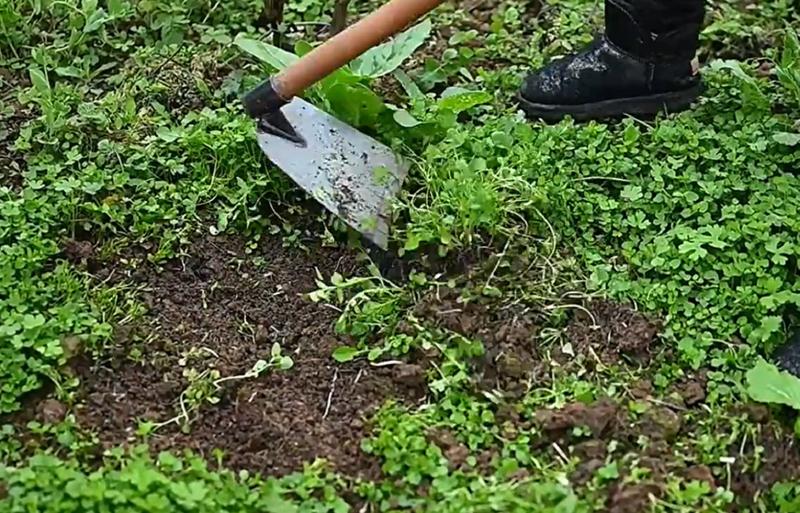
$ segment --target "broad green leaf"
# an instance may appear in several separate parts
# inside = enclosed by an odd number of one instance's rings
[[[776,74],[782,86],[786,88],[792,97],[794,97],[796,104],[800,106],[800,40],[797,33],[794,28],[787,24],[785,31],[784,48],[781,57],[780,64],[776,66]]]
[[[422,241],[420,235],[413,233],[408,234],[408,235],[403,248],[406,251],[414,251],[418,249]]]
[[[386,108],[381,98],[375,93],[365,86],[360,84],[339,84],[332,85],[327,91],[327,101],[333,112],[343,121],[355,127],[360,127],[374,125],[377,121],[379,114]]]
[[[235,37],[234,42],[239,48],[279,71],[283,70],[298,60],[297,56],[278,47],[257,40],[251,39],[240,34]]]
[[[747,393],[753,400],[764,403],[786,405],[800,411],[800,379],[787,372],[779,370],[776,366],[760,358],[754,367],[746,374],[747,388]]]
[[[795,146],[800,144],[800,133],[779,132],[773,135],[773,141],[789,146]]]
[[[45,324],[45,318],[40,314],[33,315],[29,314],[25,314],[22,320],[22,325],[24,329],[29,330],[34,328],[39,327]]]
[[[361,352],[357,348],[350,346],[343,346],[338,348],[333,352],[332,356],[335,361],[342,363],[351,361],[357,357]]]
[[[620,194],[620,197],[628,201],[633,202],[638,200],[642,198],[643,196],[641,187],[636,185],[626,185]]]
[[[82,0],[81,5],[81,10],[84,15],[89,15],[97,10],[98,2],[97,0]]]
[[[169,143],[173,142],[179,139],[181,135],[178,130],[172,129],[166,126],[160,126],[156,131],[156,135],[162,140]]]
[[[294,52],[299,58],[306,54],[310,52],[314,48],[311,44],[305,41],[301,40],[294,44]]]
[[[441,93],[440,97],[444,99],[445,98],[456,96],[467,93],[472,92],[471,90],[462,87],[456,86],[452,86],[447,88]]]
[[[44,96],[48,96],[50,93],[50,87],[49,83],[45,74],[41,69],[35,67],[29,68],[29,74],[32,84],[34,88],[40,95]]]
[[[757,109],[768,109],[770,105],[770,101],[767,95],[763,92],[757,79],[746,72],[742,67],[741,62],[730,60],[713,61],[709,67],[715,71],[720,71],[727,70],[741,81],[741,93],[743,103],[751,106]]]
[[[457,114],[476,106],[490,102],[492,98],[490,94],[482,91],[471,91],[458,88],[450,88],[442,94],[442,98],[437,102],[437,106],[441,109],[451,111]]]
[[[82,78],[82,72],[77,68],[73,66],[68,66],[66,67],[59,67],[55,69],[56,74],[60,76],[76,78]]]
[[[123,12],[124,8],[121,0],[108,0],[107,5],[108,5],[109,13],[112,17],[120,16]]]
[[[94,11],[86,18],[86,22],[83,28],[83,33],[90,33],[95,31],[99,29],[108,19],[107,15],[103,9],[99,9]]]
[[[412,99],[420,99],[424,98],[424,95],[415,82],[403,71],[398,69],[394,71],[393,75],[398,81],[403,88],[408,97]]]
[[[393,119],[401,126],[405,128],[412,128],[421,124],[422,122],[413,117],[408,111],[400,109],[394,112]]]
[[[264,372],[268,368],[269,364],[263,359],[259,359],[254,365],[250,372],[252,375],[257,376]]]
[[[391,73],[395,70],[409,57],[415,52],[430,35],[432,27],[430,20],[426,20],[398,35],[389,41],[371,49],[351,62],[350,67],[354,74],[362,77],[375,78]]]
[[[800,67],[800,40],[797,33],[792,26],[787,24],[783,51],[781,55],[781,67],[786,68]]]
[[[217,224],[214,228],[218,234],[219,233],[223,232],[228,228],[229,218],[230,213],[228,211],[221,209],[218,213],[217,220]]]

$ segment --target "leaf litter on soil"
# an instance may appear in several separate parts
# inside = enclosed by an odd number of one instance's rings
[[[81,426],[96,431],[105,447],[135,443],[139,421],[162,422],[176,415],[181,392],[188,386],[182,374],[193,354],[222,376],[240,375],[250,369],[258,359],[268,359],[271,346],[276,342],[295,361],[291,370],[269,370],[258,378],[229,381],[220,392],[219,403],[200,405],[186,433],[176,424],[160,427],[148,440],[153,451],[190,449],[207,457],[217,448],[225,452],[224,462],[233,469],[248,469],[270,475],[285,475],[320,457],[328,460],[334,468],[348,475],[374,478],[380,466],[359,450],[370,414],[388,398],[412,401],[423,391],[407,386],[395,367],[372,367],[360,361],[339,365],[330,358],[335,348],[348,343],[332,329],[339,312],[323,305],[313,303],[301,295],[314,289],[316,268],[324,275],[353,272],[359,266],[351,252],[314,246],[307,252],[283,247],[279,240],[265,240],[251,258],[245,256],[241,239],[209,236],[194,243],[185,258],[168,263],[161,272],[149,264],[128,273],[131,280],[146,287],[145,298],[149,311],[146,321],[118,332],[116,346],[132,348],[144,336],[139,362],[126,361],[124,356],[80,368],[82,387],[77,412]],[[256,267],[253,257],[264,262]]]

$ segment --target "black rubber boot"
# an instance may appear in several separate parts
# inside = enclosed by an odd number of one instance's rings
[[[704,16],[704,0],[605,0],[606,31],[589,46],[579,53],[553,62],[542,70],[527,77],[519,93],[520,105],[530,118],[556,122],[568,115],[578,120],[613,118],[624,116],[651,117],[660,112],[675,112],[687,109],[700,93],[702,85],[694,61]]]
[[[797,377],[800,377],[800,331],[795,331],[790,337],[772,356],[773,362],[780,368],[792,374]]]

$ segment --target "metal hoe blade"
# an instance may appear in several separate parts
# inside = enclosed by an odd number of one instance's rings
[[[410,166],[397,156],[386,146],[299,98],[295,98],[281,110],[297,133],[306,140],[305,146],[259,130],[257,134],[259,145],[269,159],[319,202],[382,249],[387,249],[388,241],[390,200],[399,192]]]

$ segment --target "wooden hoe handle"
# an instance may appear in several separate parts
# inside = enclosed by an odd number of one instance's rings
[[[350,27],[329,39],[324,43],[307,54],[272,79],[272,84],[279,96],[287,101],[300,94],[306,89],[375,46],[406,28],[409,24],[417,20],[441,4],[445,0],[392,0]]]
[[[267,80],[245,95],[243,102],[246,112],[253,118],[263,121],[272,118],[273,124],[277,123],[283,127],[277,130],[285,136],[295,137],[287,133],[290,127],[281,119],[280,108],[308,88],[373,47],[381,43],[441,4],[445,0],[389,0],[391,1],[350,27],[332,37],[308,53],[278,74]]]

